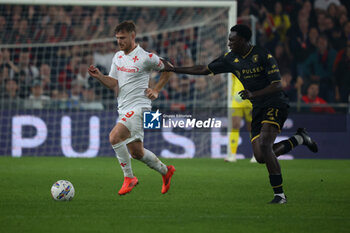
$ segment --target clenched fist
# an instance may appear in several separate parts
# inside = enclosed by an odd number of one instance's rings
[[[99,69],[95,67],[92,65],[88,68],[88,72],[90,75],[91,76],[95,78],[101,77],[102,74]]]
[[[158,94],[159,94],[156,90],[149,88],[148,87],[145,91],[145,94],[149,99],[154,100],[157,98],[158,98]]]

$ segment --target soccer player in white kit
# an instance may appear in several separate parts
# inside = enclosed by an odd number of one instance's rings
[[[138,180],[133,174],[129,152],[134,159],[138,159],[146,164],[151,168],[157,171],[162,175],[163,183],[161,192],[164,194],[169,190],[171,177],[175,171],[174,165],[167,166],[160,161],[154,153],[144,148],[143,145],[144,132],[143,127],[143,111],[151,109],[151,101],[157,98],[159,92],[169,79],[169,73],[163,71],[159,81],[153,89],[149,88],[149,79],[150,73],[154,70],[159,71],[165,67],[157,55],[145,51],[135,42],[136,34],[136,25],[131,21],[124,21],[115,28],[115,33],[120,50],[114,56],[109,75],[104,75],[95,67],[91,65],[88,70],[90,75],[98,80],[105,86],[114,90],[119,87],[118,98],[118,108],[119,118],[117,123],[111,131],[109,135],[109,139],[118,159],[124,174],[124,182],[118,194],[123,195],[128,193],[138,184]]]

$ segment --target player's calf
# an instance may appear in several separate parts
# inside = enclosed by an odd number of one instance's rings
[[[296,133],[293,136],[286,140],[284,140],[280,142],[273,145],[273,148],[276,155],[277,156],[288,153],[289,152],[297,146],[300,145],[304,145],[308,147],[308,149],[314,153],[318,152],[318,147],[316,142],[310,137],[305,129],[306,128],[298,128]]]
[[[134,141],[136,142],[129,143],[127,146],[130,153],[132,157],[133,158],[139,160],[141,160],[142,159],[144,155],[144,151],[143,144],[141,141]]]
[[[255,146],[253,142],[253,154],[254,152],[253,158],[255,158],[256,162],[258,162],[260,164],[264,164],[265,162],[265,160],[262,153],[261,154],[260,146],[257,142]]]
[[[167,174],[168,170],[166,165],[160,161],[158,157],[152,152],[144,148],[144,154],[142,158],[139,160],[141,161],[151,168],[163,175]]]

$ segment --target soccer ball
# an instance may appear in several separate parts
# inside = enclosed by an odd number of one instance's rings
[[[54,200],[59,201],[68,201],[72,200],[75,194],[75,190],[71,182],[70,182],[66,180],[59,180],[52,185],[51,190],[51,194]]]

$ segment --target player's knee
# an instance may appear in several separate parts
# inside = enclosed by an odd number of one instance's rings
[[[264,157],[262,153],[261,152],[260,146],[258,142],[259,141],[254,141],[253,144],[253,153],[255,158],[258,163],[265,163]]]
[[[265,161],[262,154],[257,151],[254,151],[254,156],[257,162],[257,163],[262,164],[266,163],[265,162]]]
[[[256,159],[257,163],[261,164],[265,164],[265,160],[263,158],[259,157],[258,158],[254,158]]]
[[[114,145],[122,142],[126,139],[123,140],[119,135],[112,132],[109,134],[109,140],[111,145]]]

